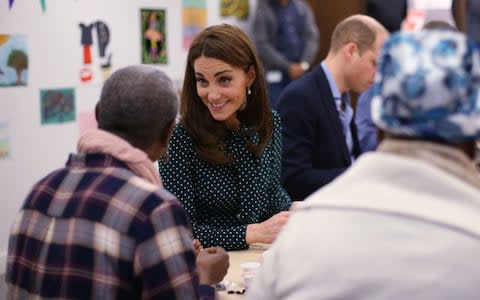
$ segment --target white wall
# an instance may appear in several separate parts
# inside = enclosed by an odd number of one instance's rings
[[[11,156],[6,159],[0,159],[0,197],[1,201],[0,224],[0,273],[4,273],[9,229],[25,197],[34,183],[51,171],[64,165],[69,153],[75,151],[76,142],[79,136],[79,124],[74,122],[57,125],[40,126],[40,89],[57,88],[75,88],[77,120],[79,112],[92,111],[99,96],[102,82],[83,84],[79,83],[78,75],[82,59],[79,24],[103,20],[109,27],[111,36],[109,48],[113,54],[112,71],[127,65],[140,63],[140,27],[139,20],[140,8],[158,8],[167,10],[167,32],[169,63],[165,65],[156,65],[176,80],[182,80],[187,52],[182,49],[182,37],[181,0],[104,0],[100,1],[88,0],[48,0],[46,13],[42,13],[39,1],[16,0],[12,9],[8,9],[8,1],[0,1],[0,34],[23,34],[27,36],[29,63],[28,86],[0,88],[0,123],[9,122]],[[239,22],[232,18],[219,19],[219,0],[207,0],[208,18],[208,25],[224,22],[237,24],[249,32],[248,22]],[[256,0],[250,0],[250,7],[254,10]],[[92,52],[95,61],[96,49],[92,47]]]

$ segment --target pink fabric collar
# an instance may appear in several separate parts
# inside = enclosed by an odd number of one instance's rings
[[[163,186],[159,173],[155,170],[154,163],[150,160],[145,152],[139,149],[134,147],[126,141],[117,136],[100,129],[92,129],[86,131],[81,135],[77,144],[77,151],[84,153],[92,153],[99,152],[108,154],[124,162],[136,175],[145,179],[152,183],[161,187]]]

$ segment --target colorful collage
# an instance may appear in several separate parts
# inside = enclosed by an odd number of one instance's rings
[[[74,75],[82,85],[97,87],[105,81],[110,75],[113,62],[112,38],[116,32],[109,20],[93,18],[80,20],[75,24],[79,36],[69,41],[62,41],[68,43],[73,42],[78,45],[78,67],[75,71],[78,75]],[[93,111],[78,112],[75,87],[59,88],[48,86],[39,86],[39,126],[60,126],[74,122],[78,123],[80,132],[96,126],[95,119]],[[140,63],[166,65],[170,63],[169,47],[171,34],[168,27],[168,12],[170,5],[158,7],[149,7],[139,8],[136,13],[140,37]],[[34,38],[30,40],[27,35],[9,32],[0,32],[0,88],[24,88],[32,85],[29,74],[31,52],[38,43]],[[207,0],[181,0],[181,7],[181,39],[181,49],[187,52],[193,40],[208,24]],[[247,18],[249,13],[248,0],[221,0],[218,5],[222,17],[234,17],[241,20]],[[11,156],[9,122],[0,117],[0,159]],[[39,7],[39,12],[44,18],[48,18],[46,0],[34,3]],[[21,3],[13,0],[9,0],[8,9],[13,12],[21,8]],[[176,79],[176,87],[180,89],[181,79]]]

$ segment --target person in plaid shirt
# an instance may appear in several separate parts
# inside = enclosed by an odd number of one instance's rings
[[[210,285],[222,280],[228,268],[228,255],[222,247],[203,248],[197,243],[194,250],[189,221],[183,208],[175,197],[163,188],[160,177],[152,162],[165,156],[178,108],[178,100],[170,79],[162,72],[150,66],[140,65],[126,67],[115,72],[105,83],[96,110],[98,128],[82,133],[77,146],[79,153],[70,155],[65,167],[49,174],[34,186],[24,203],[11,229],[8,250],[6,277],[8,299],[213,299],[216,293]]]

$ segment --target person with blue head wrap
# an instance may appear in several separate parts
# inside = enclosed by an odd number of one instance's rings
[[[480,250],[480,177],[473,160],[475,140],[480,139],[480,58],[473,41],[460,32],[430,30],[410,33],[398,33],[391,36],[382,49],[375,78],[372,107],[373,120],[384,133],[378,149],[364,154],[345,172],[328,185],[320,189],[298,205],[280,234],[264,256],[262,264],[247,293],[248,299],[348,299],[355,300],[378,299],[401,300],[405,299],[440,300],[455,299],[472,300],[480,298],[480,265],[477,261]]]
[[[377,126],[396,136],[420,139],[449,144],[461,144],[468,141],[472,141],[480,137],[480,115],[479,98],[480,60],[474,42],[462,34],[450,31],[444,32],[437,31],[431,33],[424,31],[414,35],[402,34],[397,34],[392,37],[385,46],[380,61],[379,68],[374,85],[374,97],[372,101],[372,117]]]

